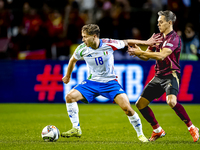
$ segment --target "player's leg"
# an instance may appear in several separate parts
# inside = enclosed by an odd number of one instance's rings
[[[149,137],[149,141],[154,141],[159,138],[165,136],[166,133],[165,132],[162,128],[158,123],[155,117],[153,112],[149,106],[147,105],[150,103],[146,98],[142,97],[141,96],[137,102],[136,101],[136,106],[139,110],[143,116],[151,125],[153,129],[153,132],[150,138]]]
[[[172,78],[167,82],[171,82],[167,84],[171,86],[166,86],[166,100],[168,104],[176,113],[180,118],[187,126],[189,131],[193,138],[194,143],[195,142],[198,141],[199,137],[199,129],[193,125],[187,113],[184,108],[181,104],[177,102],[177,97],[179,89],[179,79],[177,74],[175,73],[174,73]]]
[[[148,140],[144,135],[142,129],[142,124],[140,119],[137,113],[133,110],[131,106],[128,98],[126,94],[124,93],[120,94],[118,94],[115,98],[114,100],[122,109],[128,117],[129,120],[132,125],[137,133],[138,139],[143,142],[148,142]]]
[[[181,104],[177,102],[177,99],[175,95],[167,95],[167,99],[166,97],[168,105],[173,109],[180,118],[187,126],[189,131],[193,138],[193,141],[196,142],[198,141],[199,137],[199,129],[193,125],[187,113],[184,108]]]
[[[79,117],[78,115],[79,111],[78,107],[77,102],[78,101],[80,100],[88,103],[92,101],[96,95],[97,97],[98,95],[99,86],[98,82],[88,81],[90,80],[85,80],[80,84],[79,84],[66,95],[66,105],[68,114],[72,123],[73,127],[71,130],[62,133],[61,136],[66,137],[71,137],[75,136],[76,137],[80,137],[82,133],[81,128],[80,130]]]
[[[76,89],[72,89],[66,96],[65,99],[66,97],[66,106],[69,117],[73,125],[73,128],[80,129],[79,119],[78,112],[79,114],[78,104],[77,106],[77,101],[84,99],[84,98],[81,93],[77,90]]]
[[[155,77],[145,88],[142,93],[141,96],[136,103],[136,106],[139,110],[143,116],[151,125],[153,129],[153,132],[151,138],[150,137],[149,141],[154,141],[160,137],[165,136],[165,132],[158,123],[153,112],[149,106],[148,106],[150,102],[156,98],[159,98],[164,92],[160,86],[159,83],[159,79],[158,79]]]
[[[84,98],[81,93],[77,90],[75,89],[73,89],[66,95],[65,99],[66,97],[66,106],[68,114],[69,117],[72,124],[72,129],[66,132],[61,133],[61,136],[64,137],[81,137],[82,132],[80,127],[79,120],[79,114],[78,116],[79,111],[77,103],[77,101],[84,99]]]

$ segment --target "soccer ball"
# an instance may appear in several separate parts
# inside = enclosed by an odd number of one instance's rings
[[[51,142],[57,141],[60,135],[59,129],[57,127],[53,125],[47,125],[47,126],[43,128],[41,135],[44,141]]]

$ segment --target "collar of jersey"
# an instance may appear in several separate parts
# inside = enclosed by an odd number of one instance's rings
[[[173,30],[165,36],[167,36],[167,37],[173,33],[175,31]]]
[[[100,38],[99,41],[100,39],[99,47],[98,48],[102,47],[103,42]],[[91,47],[88,48],[93,49]]]

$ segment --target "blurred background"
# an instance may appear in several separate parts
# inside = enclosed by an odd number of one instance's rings
[[[147,40],[154,33],[158,33],[157,20],[158,17],[157,12],[161,10],[171,10],[176,14],[177,18],[174,29],[180,36],[182,40],[182,49],[180,59],[182,78],[178,100],[181,102],[192,103],[200,103],[199,99],[200,95],[198,88],[200,82],[199,78],[200,54],[200,0],[0,0],[0,103],[9,102],[64,102],[64,97],[67,92],[77,84],[87,77],[87,68],[84,62],[78,63],[73,72],[71,82],[67,85],[63,85],[62,78],[65,75],[68,61],[78,44],[82,43],[81,30],[82,26],[86,24],[93,23],[98,24],[101,30],[99,38],[128,39],[130,38],[135,39]],[[114,52],[116,64],[115,70],[119,76],[119,81],[125,90],[131,102],[135,102],[146,84],[154,75],[154,68],[155,61],[144,62],[132,57],[128,56],[126,52],[127,48]],[[109,100],[105,100],[101,98],[94,102],[109,102]],[[166,102],[164,96],[156,102]]]
[[[99,24],[101,31],[100,38],[126,39],[130,38],[139,39],[148,39],[154,32],[158,34],[157,21],[157,11],[169,9],[176,14],[177,18],[174,28],[182,38],[183,43],[181,60],[198,60],[200,52],[199,31],[200,33],[200,0],[120,0],[0,0],[0,59],[12,59],[16,60],[29,59],[55,59],[62,60],[69,59],[70,55],[76,47],[77,45],[81,43],[81,27],[86,24],[91,23]],[[118,60],[127,59],[126,49],[116,54]]]

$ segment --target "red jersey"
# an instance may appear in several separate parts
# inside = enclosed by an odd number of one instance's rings
[[[175,69],[179,74],[180,72],[180,66],[179,61],[181,49],[181,45],[182,45],[180,37],[179,37],[175,31],[171,31],[169,34],[168,33],[164,39],[163,33],[159,33],[156,35],[160,35],[163,36],[163,42],[158,45],[159,46],[153,47],[148,46],[150,50],[155,52],[159,52],[164,48],[168,48],[172,50],[172,53],[163,60],[156,60],[155,71],[155,75],[158,76],[158,75],[165,76],[171,74]]]

